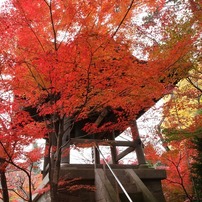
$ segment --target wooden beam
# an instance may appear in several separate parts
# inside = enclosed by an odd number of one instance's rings
[[[100,126],[101,123],[106,116],[107,116],[108,112],[107,108],[104,108],[103,110],[96,120],[95,123],[97,127]]]
[[[130,124],[130,126],[131,130],[133,139],[135,139],[137,144],[136,147],[136,153],[139,166],[141,164],[146,164],[146,160],[144,155],[143,146],[143,145],[140,138],[138,129],[136,120],[134,121]]]
[[[97,145],[110,146],[121,146],[132,147],[136,147],[136,141],[121,141],[107,140],[91,139],[83,139],[71,138],[70,143],[71,144],[76,144],[74,145],[81,144],[91,144],[96,143]]]
[[[134,140],[133,142],[133,146],[130,146],[126,149],[116,156],[116,162],[117,162],[128,154],[135,150],[136,150],[136,148],[139,142],[138,140]],[[113,161],[108,162],[111,164],[112,162]]]
[[[117,155],[116,160],[117,162],[128,154],[135,150],[135,147],[129,147],[123,151],[119,154]]]

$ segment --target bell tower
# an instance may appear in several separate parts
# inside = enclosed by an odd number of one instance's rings
[[[157,170],[148,167],[144,154],[143,145],[138,132],[136,121],[131,122],[130,126],[132,137],[132,141],[122,141],[116,139],[123,131],[118,130],[99,132],[96,134],[91,134],[84,131],[82,129],[87,122],[91,122],[95,123],[97,127],[101,127],[109,119],[113,120],[114,115],[112,111],[107,108],[92,117],[74,123],[72,128],[70,127],[72,120],[67,118],[64,119],[65,133],[62,140],[63,144],[61,159],[60,179],[63,181],[63,185],[59,186],[59,195],[60,201],[78,201],[76,202],[88,201],[92,202],[97,201],[137,201],[141,202],[158,201],[165,202],[160,181],[166,178],[166,174],[164,170]],[[92,152],[92,164],[71,164],[71,147],[73,146],[84,148],[85,147],[91,148]],[[44,158],[43,183],[44,188],[49,182],[48,171],[49,165],[47,156]],[[131,153],[133,154],[134,162],[137,158],[137,165],[123,164],[119,163],[121,159]],[[38,202],[43,201],[50,201],[50,196],[48,191],[42,195],[34,195],[33,200]],[[105,158],[103,153],[100,148],[102,146],[109,146],[110,150],[108,159]],[[120,153],[116,150],[120,147],[124,148]],[[46,140],[47,148],[49,143]]]

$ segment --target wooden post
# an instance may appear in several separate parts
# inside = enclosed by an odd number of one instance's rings
[[[50,160],[48,149],[49,151],[49,139],[48,138],[44,138],[45,140],[45,151],[44,158],[43,171],[42,175],[43,173],[43,179],[45,177],[48,171],[47,167],[49,163],[49,159]]]
[[[93,147],[93,154],[94,164],[100,164],[100,156],[98,151],[96,147]]]
[[[143,150],[143,145],[141,139],[140,139],[137,125],[136,120],[132,123],[131,123],[130,127],[131,127],[132,136],[134,141],[136,140],[137,142],[136,149],[135,149],[137,157],[138,163],[139,165],[144,164],[146,164],[146,161]]]
[[[110,145],[111,155],[111,160],[112,164],[117,164],[118,160],[117,162],[117,154],[116,149],[116,145],[112,145],[111,147]],[[114,141],[115,141],[115,139],[114,130],[112,136],[110,139]]]

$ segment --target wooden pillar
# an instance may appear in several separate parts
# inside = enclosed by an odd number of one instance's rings
[[[42,170],[43,174],[43,179],[45,177],[48,171],[48,166],[50,158],[49,155],[49,139],[48,138],[44,138],[45,140],[45,151],[44,158],[43,171]]]
[[[146,164],[146,160],[144,155],[143,146],[141,139],[140,139],[137,125],[136,120],[132,123],[131,122],[131,126],[130,124],[132,134],[133,140],[136,140],[137,141],[137,145],[135,150],[136,152],[138,163],[139,165],[144,164]]]
[[[93,158],[94,164],[100,164],[100,156],[99,152],[96,147],[93,147],[93,151],[92,155],[93,153]]]
[[[112,164],[117,164],[117,159],[116,161],[117,157],[116,147],[117,146],[113,145],[111,147],[110,145],[111,155],[111,160]],[[112,136],[110,139],[114,141],[115,141],[115,139],[114,130]]]

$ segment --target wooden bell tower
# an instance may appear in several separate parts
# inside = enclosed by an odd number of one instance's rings
[[[87,121],[93,121],[97,126],[101,126],[107,119],[114,115],[106,109],[91,120],[83,120],[79,122],[76,122],[71,130],[66,129],[66,133],[63,137],[63,144],[62,153],[60,178],[65,181],[64,185],[59,188],[59,192],[60,201],[74,202],[80,202],[87,201],[85,202],[111,201],[115,202],[120,201],[148,202],[153,201],[158,201],[162,202],[165,201],[162,191],[161,180],[166,178],[166,174],[164,170],[156,170],[147,166],[144,154],[142,142],[139,136],[138,129],[135,120],[130,126],[133,139],[130,141],[119,141],[115,139],[124,131],[107,131],[103,133],[95,134],[88,134],[81,130]],[[82,147],[84,145],[92,148],[92,154],[93,164],[71,164],[70,159],[71,154],[70,147],[73,145]],[[119,164],[119,161],[124,157],[135,150],[136,156],[134,153],[134,162],[137,158],[138,163],[137,165]],[[43,186],[47,185],[49,181],[48,176],[48,164],[47,157],[44,158],[43,182]],[[110,160],[106,161],[99,146],[110,146]],[[49,193],[48,192],[42,195],[34,195],[34,201],[50,201]],[[126,148],[121,152],[117,154],[117,147],[121,147],[120,146]],[[65,121],[66,125],[72,121],[66,118]],[[102,157],[104,164],[100,162]],[[46,143],[48,147],[48,141]]]

